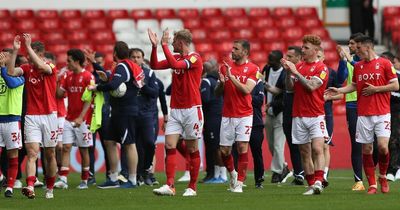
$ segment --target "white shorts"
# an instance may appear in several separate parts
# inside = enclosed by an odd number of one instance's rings
[[[292,143],[295,144],[303,144],[310,143],[312,139],[318,138],[322,138],[325,140],[329,139],[329,136],[326,127],[325,116],[321,115],[317,117],[294,117],[292,121]]]
[[[62,138],[64,129],[65,117],[58,117],[58,125],[57,136],[57,140],[58,142],[62,142]]]
[[[237,141],[245,142],[249,142],[252,129],[253,120],[253,116],[251,115],[246,117],[236,118],[222,117],[220,129],[220,145],[223,146],[231,146]]]
[[[176,134],[182,135],[185,140],[200,139],[202,135],[203,129],[203,114],[201,106],[196,106],[186,109],[172,109],[167,122],[166,127],[165,135]]]
[[[80,127],[73,127],[70,121],[66,120],[64,125],[63,144],[73,144],[74,146],[81,147],[89,147],[93,145],[92,134],[88,128],[88,126],[85,122],[80,125]]]
[[[57,117],[57,113],[45,115],[25,115],[25,125],[24,129],[25,135],[25,143],[38,143],[44,147],[55,147],[57,144],[57,132],[58,128]]]
[[[357,122],[356,133],[356,142],[365,144],[372,143],[373,143],[374,139],[374,135],[375,133],[377,137],[385,137],[390,138],[391,132],[391,117],[390,113],[385,115],[367,116],[358,116]]]
[[[22,148],[22,142],[21,135],[20,124],[19,120],[14,122],[4,123],[0,123],[0,146],[2,147],[6,147],[7,150],[18,149]]]

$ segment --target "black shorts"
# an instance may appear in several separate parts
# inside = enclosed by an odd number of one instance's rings
[[[105,140],[110,140],[115,141],[123,145],[126,144],[134,144],[136,143],[135,134],[135,117],[131,116],[121,115],[112,115],[105,135]]]

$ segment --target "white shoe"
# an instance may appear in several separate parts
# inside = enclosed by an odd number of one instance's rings
[[[316,181],[313,186],[314,192],[314,194],[321,194],[322,190],[323,192],[323,187],[321,181]]]
[[[36,178],[36,180],[34,184],[34,187],[40,187],[44,186],[44,183],[38,180],[38,178]]]
[[[51,190],[47,189],[45,194],[45,198],[48,199],[53,199],[54,198],[53,191],[54,190]]]
[[[18,179],[16,181],[15,179],[14,187],[12,188],[17,189],[21,189],[23,185],[21,181]]]
[[[84,189],[88,189],[88,187],[87,182],[83,181],[77,186],[77,189],[83,190]]]
[[[190,180],[190,172],[189,171],[185,171],[184,175],[180,178],[179,177],[178,182],[189,182]]]
[[[197,196],[196,190],[195,192],[193,189],[189,188],[187,188],[183,194],[184,197],[195,196]]]
[[[393,181],[392,182],[396,180],[395,176],[393,174],[389,173],[386,175],[386,179],[389,181]]]
[[[230,191],[233,191],[236,186],[237,186],[238,182],[237,180],[238,174],[234,169],[230,174]]]
[[[395,180],[399,180],[400,178],[400,169],[398,169],[395,175]]]
[[[125,183],[128,182],[128,178],[127,180],[123,175],[118,175],[117,179],[121,182]]]
[[[232,188],[231,187],[231,192],[238,193],[242,193],[243,191],[243,183],[241,181],[237,181],[236,185]]]
[[[161,195],[174,196],[175,194],[175,188],[171,187],[168,185],[163,185],[163,186],[159,188],[153,189],[153,193],[157,195]]]
[[[68,189],[68,185],[67,182],[64,181],[60,179],[56,181],[54,185],[55,188],[62,189]]]
[[[314,188],[312,186],[308,186],[306,190],[303,194],[304,195],[313,195],[314,193]]]

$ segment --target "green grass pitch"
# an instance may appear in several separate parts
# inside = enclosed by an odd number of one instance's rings
[[[400,209],[400,181],[390,183],[390,193],[386,194],[368,195],[364,192],[351,192],[353,181],[350,170],[332,170],[330,174],[329,181],[330,185],[321,195],[307,196],[300,195],[306,190],[304,186],[290,186],[291,177],[287,183],[279,185],[269,183],[271,177],[267,176],[263,189],[255,189],[252,173],[249,172],[243,194],[234,194],[227,191],[228,184],[198,184],[198,197],[182,197],[183,190],[187,187],[185,183],[176,183],[177,196],[171,197],[162,197],[153,195],[151,190],[155,187],[144,186],[133,189],[114,189],[102,190],[92,186],[87,190],[77,190],[76,187],[79,183],[79,174],[71,174],[69,178],[69,190],[54,190],[55,199],[50,200],[44,199],[44,189],[36,189],[36,199],[30,200],[23,196],[19,189],[15,189],[13,198],[7,199],[0,195],[0,208],[9,210],[16,209],[30,210],[39,209],[53,210],[90,209],[98,210],[139,209],[150,210],[154,209],[193,210],[199,209],[204,210],[231,210],[235,209],[246,210],[264,209],[279,210],[303,209],[308,210],[316,209],[329,210],[347,209],[352,210],[375,210],[388,209],[395,210]],[[156,175],[161,184],[165,180],[165,176],[162,172]],[[97,182],[101,183],[104,179],[104,174],[97,174]],[[177,178],[182,174],[177,172]]]

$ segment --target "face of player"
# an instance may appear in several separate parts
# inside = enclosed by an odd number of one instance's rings
[[[141,52],[135,51],[133,53],[132,51],[132,55],[131,53],[130,59],[136,63],[136,64],[141,65],[143,64],[144,60],[143,56],[142,56]]]
[[[307,61],[308,60],[312,60],[310,59],[316,58],[317,52],[316,46],[313,45],[313,44],[306,42],[308,43],[303,43],[302,50],[302,55],[303,59]]]
[[[268,65],[273,68],[275,69],[279,69],[281,66],[280,59],[275,56],[271,54],[268,57]]]
[[[234,43],[233,45],[231,54],[232,60],[237,61],[238,61],[244,58],[247,54],[247,49],[246,51],[240,43]]]
[[[79,61],[74,61],[72,57],[70,56],[68,56],[67,61],[67,68],[72,71],[74,71],[78,70],[80,66],[79,65]]]
[[[286,54],[286,60],[287,60],[295,64],[297,64],[300,60],[301,59],[300,55],[296,55],[295,50],[288,50]]]
[[[369,50],[369,46],[367,44],[363,44],[360,42],[358,42],[357,45],[357,51],[356,49],[357,54],[360,58],[362,60],[368,58]]]
[[[349,40],[348,46],[349,48],[350,54],[356,54],[357,47],[357,43],[353,40],[351,40],[353,39]]]
[[[324,58],[324,53],[322,51],[318,51],[317,53],[317,57],[319,61],[324,61],[325,57]]]
[[[182,46],[183,44],[181,40],[177,39],[176,38],[175,36],[172,43],[173,48],[173,52],[177,53],[181,53],[182,51]]]
[[[100,65],[100,66],[104,67],[105,62],[104,57],[96,57],[95,59],[96,63],[99,63]]]
[[[396,70],[400,70],[400,60],[398,58],[394,58],[394,62],[393,65]]]

